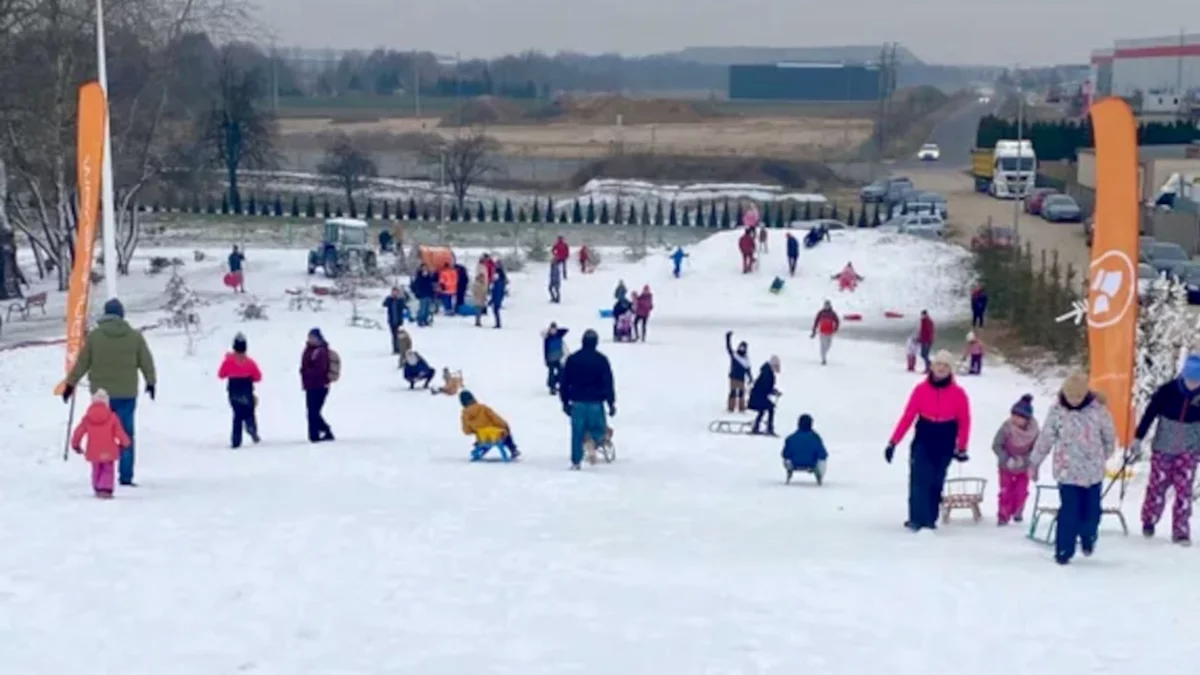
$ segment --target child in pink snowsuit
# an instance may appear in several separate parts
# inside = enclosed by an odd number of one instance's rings
[[[983,357],[985,350],[983,343],[978,339],[974,332],[969,332],[966,337],[966,345],[963,356],[964,360],[969,360],[969,367],[968,374],[977,375],[981,374]]]
[[[92,484],[95,496],[102,499],[112,499],[114,486],[114,464],[118,459],[122,448],[130,446],[131,440],[118,417],[111,408],[108,393],[101,388],[93,394],[91,404],[73,433],[71,440],[71,445],[75,452],[83,454],[92,467]],[[86,453],[83,448],[85,438],[87,442]]]
[[[1011,521],[1021,522],[1029,490],[1030,455],[1039,433],[1039,427],[1033,416],[1032,396],[1026,394],[1011,408],[1011,417],[1002,424],[993,439],[992,447],[998,459],[999,485],[997,524],[1002,526]]]

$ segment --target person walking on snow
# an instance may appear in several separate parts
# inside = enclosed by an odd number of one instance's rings
[[[920,345],[918,341],[919,337],[919,331],[914,329],[906,341],[905,352],[906,350],[906,368],[908,372],[914,372],[917,358],[920,352]]]
[[[463,306],[470,279],[468,272],[465,266],[457,262],[454,266],[454,270],[456,274],[455,296],[454,303],[456,309]]]
[[[112,299],[104,304],[104,313],[88,336],[64,385],[62,396],[64,402],[69,402],[79,381],[87,375],[92,394],[101,389],[107,391],[110,406],[121,422],[131,442],[122,447],[118,464],[118,481],[121,485],[134,487],[136,430],[135,423],[139,371],[145,383],[144,392],[154,401],[156,393],[156,372],[153,356],[142,333],[131,327],[124,317],[124,308],[118,299]]]
[[[563,362],[566,356],[565,336],[570,330],[565,328],[559,328],[556,323],[551,322],[548,328],[542,332],[544,359],[547,370],[547,387],[551,395],[557,395]]]
[[[623,280],[619,280],[618,285],[615,287],[613,297],[616,302],[628,301],[628,290]]]
[[[930,374],[912,390],[902,415],[885,449],[884,457],[889,464],[893,461],[895,450],[915,421],[916,429],[911,445],[907,528],[914,532],[924,529],[936,529],[946,475],[951,461],[968,462],[968,447],[971,419],[969,399],[965,391],[956,383],[953,372],[955,358],[944,349],[934,356]]]
[[[753,379],[751,373],[752,368],[748,353],[748,344],[743,341],[739,343],[735,352],[732,346],[733,331],[727,331],[725,338],[725,344],[727,353],[730,359],[729,378],[729,389],[727,405],[727,412],[743,412],[747,409],[745,397],[747,383],[753,384]]]
[[[759,377],[754,381],[749,397],[748,407],[757,413],[750,434],[757,435],[761,433],[760,426],[765,415],[767,419],[766,435],[776,436],[774,428],[774,420],[776,404],[774,398],[780,396],[781,392],[776,389],[776,376],[780,371],[782,365],[778,356],[772,356],[760,369]]]
[[[1030,458],[1032,480],[1037,481],[1041,463],[1053,452],[1053,474],[1059,490],[1059,506],[1055,538],[1055,561],[1062,566],[1068,564],[1075,554],[1077,543],[1085,556],[1091,556],[1095,548],[1102,511],[1102,485],[1105,475],[1105,466],[1115,447],[1114,422],[1101,396],[1089,390],[1088,374],[1075,371],[1063,384],[1057,401],[1051,408]]]
[[[502,434],[500,443],[509,450],[510,458],[514,460],[519,458],[521,454],[515,444],[509,424],[490,407],[478,402],[470,391],[465,390],[458,394],[460,403],[463,407],[461,414],[461,424],[464,435],[475,436],[478,444],[482,435],[488,433],[484,430],[499,430]]]
[[[232,251],[228,257],[228,265],[234,290],[240,293],[245,293],[244,284],[244,265],[245,257],[237,245],[233,245]]]
[[[476,309],[475,316],[475,327],[482,327],[482,318],[486,315],[489,302],[489,287],[485,273],[477,273],[470,290],[472,301]]]
[[[676,279],[681,277],[683,260],[688,257],[688,255],[681,246],[676,248],[676,250],[670,255],[673,265],[673,275]]]
[[[985,351],[985,345],[978,338],[975,333],[972,331],[967,333],[965,348],[964,346],[963,360],[968,362],[968,374],[975,375],[980,375],[982,371],[983,358]]]
[[[243,428],[255,444],[260,442],[255,411],[257,403],[254,391],[255,384],[261,381],[262,375],[257,363],[247,355],[247,342],[243,333],[238,333],[233,340],[232,351],[226,354],[217,374],[218,379],[227,380],[227,391],[232,413],[231,447],[237,449],[242,445]]]
[[[926,310],[921,310],[917,336],[917,342],[919,346],[919,354],[924,363],[925,371],[926,375],[930,372],[931,366],[930,356],[934,342],[936,334],[934,323]]]
[[[594,269],[594,263],[591,251],[586,245],[581,245],[578,255],[578,260],[582,274],[586,274],[591,273]],[[565,277],[565,266],[564,268],[564,279]]]
[[[793,277],[795,276],[800,250],[799,240],[795,237],[793,233],[789,231],[786,235],[786,251],[789,275]]]
[[[769,252],[768,245],[769,234],[765,225],[764,225],[759,228],[758,237],[758,253],[766,254]]]
[[[645,285],[640,293],[635,296],[634,305],[635,318],[634,325],[634,339],[645,342],[646,338],[648,320],[654,307],[652,292],[648,285]]]
[[[82,454],[91,465],[92,485],[95,497],[102,499],[112,499],[114,492],[114,464],[118,459],[123,448],[128,447],[132,442],[125,430],[120,419],[111,408],[109,396],[105,390],[99,389],[92,394],[92,402],[73,432],[71,439],[71,447],[77,454]],[[83,448],[86,439],[86,450]]]
[[[507,286],[508,280],[506,272],[502,264],[497,263],[496,272],[496,279],[491,287],[490,304],[493,314],[495,329],[501,329],[501,310],[503,302],[507,294]]]
[[[403,290],[398,286],[394,286],[389,294],[382,302],[382,306],[386,311],[386,317],[390,335],[393,355],[400,354],[398,331],[404,324],[404,317],[408,310],[407,305],[408,300]]]
[[[1185,546],[1190,545],[1190,521],[1194,499],[1194,485],[1200,453],[1200,354],[1193,353],[1186,358],[1181,376],[1157,388],[1139,421],[1129,453],[1134,460],[1140,457],[1142,444],[1152,424],[1158,422],[1151,446],[1151,468],[1141,515],[1144,537],[1154,537],[1155,527],[1165,510],[1167,490],[1173,487],[1175,492],[1172,513],[1172,541]]]
[[[559,304],[561,301],[561,293],[562,269],[565,267],[554,261],[549,268],[549,282],[548,287],[551,304]]]
[[[334,434],[322,414],[331,386],[340,376],[340,359],[330,347],[318,328],[313,328],[308,335],[299,370],[302,386],[305,392],[306,404],[307,432],[309,441],[313,443],[334,441]]]
[[[814,318],[811,339],[820,335],[820,356],[822,365],[827,365],[827,356],[832,344],[833,337],[840,328],[840,319],[833,309],[830,301],[826,300],[822,308]]]
[[[571,419],[571,470],[580,470],[584,454],[584,438],[590,438],[594,443],[598,443],[607,436],[608,428],[604,407],[606,403],[608,416],[615,416],[615,383],[610,363],[606,357],[598,351],[598,334],[590,329],[583,334],[581,350],[568,356],[563,370],[559,392],[564,411]]]
[[[413,295],[418,302],[417,325],[422,327],[432,324],[432,305],[434,300],[436,284],[435,274],[422,262],[409,285]]]
[[[551,250],[553,257],[553,265],[559,267],[563,279],[567,279],[567,270],[570,253],[569,245],[566,242],[564,237],[559,235]],[[581,256],[581,269],[583,266],[583,259]]]
[[[1029,489],[1030,456],[1039,433],[1039,427],[1033,413],[1033,395],[1026,394],[1010,409],[1010,418],[1001,424],[992,441],[992,448],[997,457],[999,482],[997,521],[998,526],[1006,525],[1011,521],[1021,523]]]
[[[755,243],[753,234],[748,228],[740,238],[738,243],[740,252],[742,257],[742,270],[743,274],[749,274],[753,272],[755,260]]]
[[[988,296],[986,291],[982,284],[975,286],[971,294],[972,328],[982,328],[984,325],[984,319],[988,303]]]

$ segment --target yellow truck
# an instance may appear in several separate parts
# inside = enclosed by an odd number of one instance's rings
[[[978,148],[973,148],[971,152],[971,157],[972,175],[974,179],[975,189],[978,192],[988,192],[992,181],[994,170],[993,153],[993,149],[988,148],[984,149]]]
[[[1026,139],[1009,140],[1003,139],[997,141],[994,148],[974,148],[971,153],[972,161],[972,172],[975,188],[979,192],[984,192],[1001,199],[1020,198],[1030,193],[1036,184],[1037,166],[1037,157],[1031,142]]]

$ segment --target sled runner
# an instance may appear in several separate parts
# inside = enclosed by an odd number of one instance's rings
[[[1054,545],[1059,508],[1058,503],[1050,504],[1046,503],[1049,499],[1043,496],[1043,492],[1056,493],[1058,489],[1057,485],[1035,485],[1033,513],[1029,530],[1027,537],[1033,541],[1048,545]],[[1117,518],[1124,535],[1128,536],[1129,532],[1126,520],[1119,507],[1107,507],[1102,504],[1101,517],[1112,516]],[[1046,523],[1043,534],[1038,530],[1044,521]]]
[[[950,520],[952,512],[956,510],[965,510],[970,511],[974,522],[979,523],[982,519],[981,507],[987,483],[986,479],[980,478],[952,478],[945,481],[945,492],[940,506],[942,523],[947,524]]]
[[[612,443],[613,429],[609,427],[605,436],[598,445],[590,436],[585,436],[584,443],[585,456],[589,464],[597,464],[598,457],[603,459],[605,463],[612,463],[616,458],[616,446]]]
[[[709,424],[708,428],[710,432],[715,433],[737,435],[747,435],[753,430],[753,423],[737,420],[714,420]]]
[[[471,462],[477,462],[482,461],[487,453],[494,448],[499,451],[502,462],[510,462],[512,458],[508,449],[502,442],[498,441],[499,442],[481,443],[475,444],[471,452]]]
[[[811,473],[814,477],[818,486],[822,485],[826,470],[826,461],[818,461],[815,467],[794,467],[791,461],[784,459],[783,464],[786,474],[786,478],[785,483],[790,484],[794,473],[798,472],[803,473]]]

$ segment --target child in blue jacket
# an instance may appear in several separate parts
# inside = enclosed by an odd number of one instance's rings
[[[812,472],[820,485],[823,481],[828,454],[822,439],[813,429],[813,419],[809,414],[804,414],[799,417],[797,431],[786,438],[782,454],[783,461],[787,476],[787,482],[791,481],[793,472],[798,471]]]

